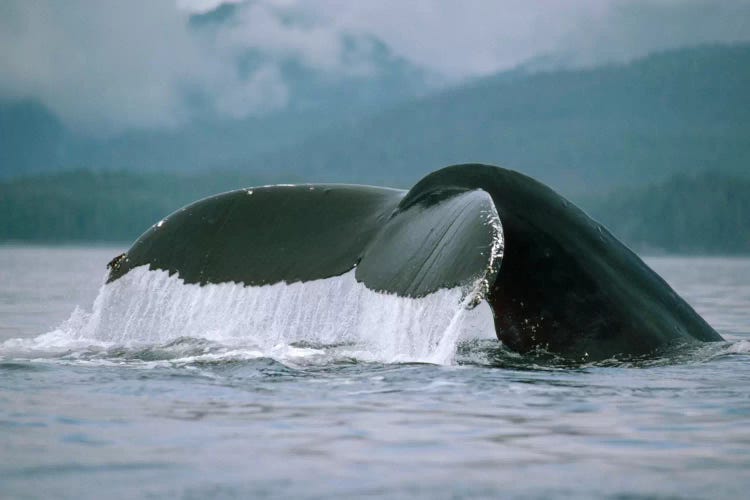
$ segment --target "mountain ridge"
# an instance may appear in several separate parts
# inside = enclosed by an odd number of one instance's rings
[[[449,164],[472,162],[499,164],[536,177],[567,193],[584,191],[588,186],[602,190],[621,184],[657,181],[679,171],[693,172],[715,168],[727,172],[743,172],[750,163],[750,83],[750,45],[712,46],[664,52],[626,64],[574,70],[543,72],[511,79],[502,74],[405,104],[359,122],[328,131],[290,149],[265,155],[257,163],[271,169],[304,162],[316,181],[338,180],[407,185],[433,169]]]
[[[657,181],[677,172],[694,172],[712,169],[733,173],[745,171],[750,163],[750,71],[750,44],[702,46],[661,52],[628,63],[586,68],[530,72],[523,66],[427,96],[377,104],[377,111],[345,108],[329,113],[281,113],[273,116],[218,123],[196,121],[190,128],[174,132],[134,132],[100,142],[71,137],[59,121],[36,102],[23,104],[40,122],[27,124],[27,135],[9,133],[22,119],[0,106],[0,177],[75,167],[189,172],[231,168],[261,177],[287,171],[311,181],[383,184],[406,187],[431,170],[450,164],[473,162],[499,164],[531,175],[568,194]]]

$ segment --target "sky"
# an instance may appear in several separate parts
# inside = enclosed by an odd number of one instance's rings
[[[241,3],[232,19],[213,29],[196,29],[189,24],[190,15],[209,11],[222,2],[215,0],[65,0],[5,0],[0,3],[0,100],[35,98],[54,112],[69,127],[84,132],[175,127],[191,119],[187,96],[197,93],[210,96],[212,108],[219,114],[237,119],[284,109],[291,91],[280,68],[285,61],[293,60],[330,78],[379,71],[364,50],[353,59],[347,52],[347,41],[381,42],[394,55],[450,84],[512,68],[533,58],[547,57],[575,66],[627,60],[654,51],[711,42],[750,41],[750,0],[388,0],[258,0]],[[237,58],[249,49],[264,55],[249,75],[237,70]]]

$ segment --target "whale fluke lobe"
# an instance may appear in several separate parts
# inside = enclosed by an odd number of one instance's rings
[[[198,201],[175,212],[153,226],[141,236],[127,252],[126,260],[110,273],[109,281],[116,279],[133,268],[144,265],[178,274],[188,284],[236,282],[251,286],[259,286],[283,281],[289,283],[325,278],[342,274],[353,268],[365,247],[388,218],[403,196],[403,191],[361,186],[327,185],[298,185],[294,186],[268,186],[232,191]]]
[[[187,284],[202,285],[234,282],[251,287],[322,280],[354,272],[355,279],[371,291],[419,300],[444,289],[461,289],[466,308],[485,302],[491,307],[496,335],[507,347],[522,352],[540,348],[576,359],[604,359],[617,355],[644,355],[677,343],[723,339],[651,269],[599,224],[553,190],[524,175],[497,167],[473,164],[448,167],[428,175],[408,191],[353,185],[316,185],[268,186],[233,191],[201,200],[175,212],[146,231],[124,255],[112,261],[108,282],[115,281],[139,266],[175,274]]]
[[[407,206],[400,205],[365,249],[356,271],[356,278],[371,289],[389,292],[404,296],[421,297],[440,289],[468,285],[480,280],[492,280],[502,257],[502,231],[492,200],[487,193],[481,190],[470,190]]]

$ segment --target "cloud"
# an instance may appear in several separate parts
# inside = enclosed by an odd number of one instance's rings
[[[610,60],[623,60],[655,50],[714,41],[729,42],[750,40],[750,0],[581,0],[530,2],[523,0],[408,0],[353,1],[349,0],[259,0],[238,4],[231,18],[199,30],[189,23],[191,13],[208,12],[220,4],[219,0],[154,0],[106,1],[6,0],[0,4],[0,98],[34,98],[42,101],[69,125],[83,132],[113,132],[128,128],[173,127],[191,118],[189,96],[203,94],[213,112],[237,118],[284,108],[292,97],[281,68],[289,59],[332,78],[377,71],[367,50],[349,54],[351,40],[378,40],[401,59],[453,82],[513,67],[533,57],[548,55],[571,64],[589,64]],[[259,56],[249,72],[238,69],[238,60],[249,53]]]
[[[288,90],[278,69],[272,65],[267,65],[256,70],[245,80],[238,84],[229,86],[215,93],[215,107],[220,113],[234,118],[243,118],[250,115],[268,112],[284,107],[289,98]]]
[[[629,0],[613,2],[605,16],[585,24],[586,29],[573,31],[561,41],[561,45],[574,54],[577,61],[582,64],[591,64],[611,60],[625,60],[644,55],[650,52],[685,46],[692,46],[708,43],[728,43],[747,42],[750,38],[750,0]]]
[[[398,55],[415,64],[430,68],[455,79],[483,75],[508,68],[540,55],[565,55],[569,61],[582,64],[639,57],[651,51],[709,42],[734,42],[750,40],[750,0],[551,0],[532,2],[525,0],[410,0],[380,0],[376,2],[353,2],[346,0],[282,0],[287,9],[297,9],[340,32],[366,33],[382,41]]]
[[[274,66],[262,67],[252,74],[243,76],[238,73],[233,51],[210,43],[189,27],[190,11],[180,10],[174,2],[147,0],[100,2],[73,0],[64,1],[5,2],[0,13],[0,98],[38,98],[72,127],[86,133],[109,133],[128,128],[157,128],[175,126],[189,118],[186,96],[195,91],[214,97],[214,107],[218,112],[237,117],[264,112],[285,106],[287,96],[285,84]]]
[[[69,123],[84,128],[113,124],[124,127],[135,126],[168,126],[181,120],[181,105],[176,86],[179,82],[196,78],[210,66],[216,66],[201,51],[186,31],[187,13],[179,12],[169,3],[138,0],[131,2],[99,2],[73,1],[61,2],[45,1],[4,3],[0,27],[0,91],[5,96],[38,98]]]

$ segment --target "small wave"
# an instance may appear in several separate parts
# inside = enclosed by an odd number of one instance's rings
[[[509,350],[498,341],[484,340],[472,340],[460,344],[456,356],[456,362],[460,364],[520,370],[548,371],[553,370],[584,370],[598,367],[621,368],[649,368],[685,364],[705,363],[732,356],[750,354],[750,341],[698,343],[693,342],[677,344],[649,354],[636,356],[630,355],[622,355],[603,360],[591,361],[584,358],[579,359],[567,358],[540,348],[527,353],[522,354]]]
[[[744,340],[739,340],[741,341],[734,342],[727,346],[722,354],[722,355],[743,354],[750,354],[750,341]]]

